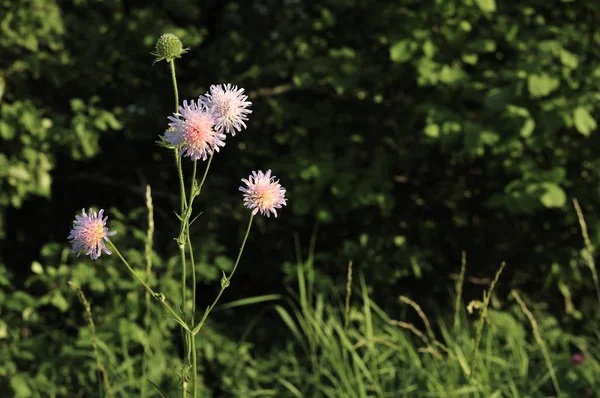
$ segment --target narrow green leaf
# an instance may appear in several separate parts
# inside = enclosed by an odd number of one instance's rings
[[[161,397],[165,398],[169,398],[168,394],[158,386],[156,384],[149,380],[147,380],[158,392],[161,396]]]
[[[294,385],[282,378],[278,378],[279,383],[280,383],[289,391],[296,397],[300,398],[304,396],[303,395]]]
[[[270,295],[265,295],[250,297],[226,303],[218,307],[219,310],[227,309],[237,307],[255,304],[263,302],[280,300],[283,296],[276,294],[268,294]]]
[[[278,305],[274,307],[286,325],[294,335],[298,341],[302,342],[303,341],[302,336],[296,325],[286,309]]]

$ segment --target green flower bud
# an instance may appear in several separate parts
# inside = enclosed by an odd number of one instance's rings
[[[176,35],[169,33],[164,34],[157,40],[156,45],[155,52],[150,54],[156,56],[155,63],[165,59],[168,63],[169,62],[176,58],[181,58],[181,55],[186,53],[188,49],[186,48],[184,49],[180,40]]]
[[[223,271],[223,275],[221,279],[221,287],[224,289],[230,286],[230,281],[227,277]]]

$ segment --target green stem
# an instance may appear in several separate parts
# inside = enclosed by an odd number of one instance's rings
[[[208,162],[203,176],[201,181],[199,185],[195,196],[201,195],[200,194],[205,181],[210,167],[212,162],[213,157],[215,152],[213,151],[210,156]]]
[[[192,291],[192,305],[191,324],[193,325],[195,321],[196,301],[196,275],[194,258],[192,245],[191,244],[189,232],[189,223],[187,223],[187,232],[186,232],[190,258],[192,274],[192,284],[193,282]],[[196,358],[195,335],[189,332],[188,336],[191,345],[192,365],[192,371],[193,397],[197,397],[197,362]]]
[[[194,186],[196,178],[197,170],[197,165],[198,161],[196,160],[194,160],[193,167],[191,183],[190,190],[190,195],[189,193],[190,198],[190,202],[191,202],[195,192],[194,191]]]
[[[196,306],[196,273],[192,247],[189,234],[189,220],[191,216],[193,202],[196,196],[200,194],[208,173],[214,153],[210,157],[201,182],[197,188],[194,187],[195,178],[197,170],[197,162],[194,162],[193,175],[192,183],[190,189],[190,193],[189,204],[185,203],[185,213],[183,209],[184,205],[182,203],[182,210],[181,227],[177,242],[180,248],[180,253],[182,260],[182,276],[181,285],[182,307],[185,311],[185,293],[186,287],[187,267],[185,253],[186,243],[189,247],[190,253],[190,258],[192,269],[192,281],[193,285],[192,290],[192,324],[194,323]],[[183,175],[179,167],[181,195],[185,199],[185,190],[183,180]]]
[[[187,238],[187,243],[189,250],[190,261],[192,276],[192,305],[191,324],[194,324],[195,320],[196,304],[196,274],[194,256],[189,233],[189,223],[187,226],[187,230],[186,234]]]
[[[191,265],[192,279],[192,305],[191,324],[194,324],[195,320],[196,302],[196,274],[195,263],[194,259],[193,248],[191,244],[190,232],[189,229],[190,227],[189,218],[186,222],[186,232],[187,244],[189,249],[189,253]],[[197,165],[198,161],[194,159],[192,177],[190,189],[190,203],[192,203],[195,193],[196,176],[197,170]]]
[[[200,331],[209,314],[213,309],[219,300],[224,291],[229,285],[232,278],[237,268],[249,234],[252,224],[254,215],[251,215],[246,232],[245,236],[242,243],[234,266],[230,275],[221,280],[221,288],[217,296],[211,305],[207,309],[201,320],[197,326],[193,329],[192,334],[195,335]]]
[[[185,214],[182,210],[182,221],[181,226],[180,233],[178,237],[178,242],[183,241],[185,230],[185,225],[184,221],[188,221],[191,216],[193,202],[196,197],[200,195],[203,186],[205,181],[214,155],[214,150],[209,158],[203,177],[199,186],[195,189],[192,187],[191,193],[192,191],[193,193],[190,197],[189,205],[186,205],[186,209]]]
[[[181,231],[177,241],[180,248],[180,252],[182,260],[182,279],[181,283],[182,297],[182,313],[185,314],[186,263],[185,254],[185,241],[183,238],[183,232],[187,222],[185,220],[189,219],[189,216],[184,217],[184,210],[187,214],[191,212],[191,203],[188,211],[188,209],[185,191],[185,186],[183,176],[181,161],[179,154],[178,148],[175,149],[176,162],[180,185],[180,203]],[[177,82],[176,78],[174,58],[169,61],[175,98],[175,113],[178,113],[179,109],[179,99]],[[183,382],[183,398],[187,398],[186,386],[185,379]],[[188,331],[187,325],[183,321],[182,326]],[[189,358],[189,345],[187,358]],[[184,334],[184,341],[186,340]],[[184,344],[188,345],[187,342]]]
[[[179,99],[177,83],[175,69],[175,64],[174,59],[171,59],[169,63],[170,67],[173,85],[174,89],[175,101],[175,113],[178,113],[179,103]]]
[[[181,306],[183,314],[185,314],[186,292],[186,272],[187,268],[186,264],[185,243],[186,242],[182,241],[179,243],[182,266],[181,289]]]
[[[190,333],[190,330],[188,326],[174,310],[170,307],[166,301],[166,299],[162,293],[156,293],[138,276],[113,243],[109,239],[109,243],[111,247],[126,266],[127,268],[137,281],[144,286],[147,291],[155,298],[158,299],[173,316],[182,327]]]
[[[178,172],[180,187],[180,214],[184,215],[183,214],[187,206],[187,200],[185,194],[185,186],[184,182],[183,175],[181,160],[181,156],[179,154],[178,148],[175,148],[176,167]]]
[[[192,373],[193,393],[192,397],[197,398],[197,389],[198,385],[197,376],[197,359],[196,354],[195,335],[191,333],[190,334],[191,343],[192,355]]]

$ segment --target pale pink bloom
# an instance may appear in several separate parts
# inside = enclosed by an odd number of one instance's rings
[[[239,88],[228,83],[224,85],[211,85],[210,89],[204,96],[200,96],[199,101],[203,103],[216,117],[216,130],[225,133],[229,133],[233,136],[239,131],[246,127],[244,121],[248,121],[248,115],[253,111],[247,108],[252,104],[247,99],[243,88]]]
[[[243,198],[245,206],[249,209],[253,209],[252,215],[256,215],[258,212],[269,217],[271,211],[276,218],[277,216],[277,209],[287,204],[285,197],[286,190],[279,184],[279,180],[275,181],[275,176],[271,176],[271,170],[268,170],[266,173],[253,171],[251,176],[247,179],[241,179],[247,187],[240,186],[239,190],[244,193]]]
[[[224,146],[225,135],[217,131],[213,128],[215,124],[216,120],[215,116],[209,111],[201,101],[196,102],[192,100],[188,105],[188,101],[183,101],[183,106],[179,107],[179,112],[167,118],[172,122],[168,124],[172,129],[165,133],[165,140],[176,147],[180,146],[179,156],[188,156],[193,160],[201,159],[204,161],[215,151],[219,151],[220,147]]]
[[[88,216],[83,208],[82,211],[82,216],[76,215],[73,223],[73,227],[68,238],[73,247],[72,252],[77,252],[78,257],[82,251],[93,259],[97,259],[103,251],[107,254],[113,254],[106,247],[104,241],[109,242],[108,236],[116,235],[116,231],[109,232],[106,223],[108,217],[102,218],[103,214],[103,209],[96,213],[90,207]]]

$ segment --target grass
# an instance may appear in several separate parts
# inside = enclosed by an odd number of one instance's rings
[[[372,300],[368,284],[358,268],[350,261],[342,298],[334,287],[316,279],[314,256],[316,241],[313,237],[306,260],[297,255],[296,274],[297,284],[287,296],[271,294],[246,298],[221,305],[214,310],[223,312],[240,311],[242,307],[260,304],[264,308],[247,324],[241,338],[231,339],[211,323],[203,333],[200,351],[201,397],[309,397],[313,398],[472,397],[565,397],[582,398],[596,396],[600,390],[600,329],[592,327],[592,336],[574,335],[562,329],[558,321],[520,291],[512,290],[508,297],[499,297],[495,287],[503,284],[502,265],[491,283],[482,292],[482,299],[466,303],[462,296],[468,265],[464,253],[455,287],[445,306],[449,311],[433,317],[413,299],[398,292],[397,304],[414,322],[402,318],[394,319]],[[94,306],[98,294],[84,288],[100,278],[96,272],[105,271],[118,275],[118,269],[109,264],[98,271],[84,265],[39,268],[31,281],[51,287],[38,301],[22,292],[8,296],[0,325],[8,324],[11,344],[0,344],[0,391],[10,391],[14,397],[75,396],[106,397],[154,396],[171,397],[181,396],[180,381],[181,357],[172,343],[173,325],[160,311],[150,311],[144,292],[132,291],[129,280],[119,278],[110,296],[113,300]],[[69,321],[75,336],[62,329],[44,327],[55,314],[47,310],[48,304],[68,308],[58,289],[71,278],[79,281],[68,288],[74,298],[73,311],[84,318]],[[268,336],[282,336],[270,350],[253,350],[253,331],[272,307],[277,317],[269,327]],[[582,255],[595,287],[598,279],[583,213],[575,201],[575,207],[584,239]],[[162,264],[158,261],[151,262],[151,252],[146,245],[145,256],[140,253],[138,263],[146,265],[146,279]],[[166,288],[178,282],[168,274],[160,279]],[[575,353],[583,353],[584,363],[576,364],[571,357]],[[41,331],[29,337],[23,333],[31,328]],[[31,314],[35,305],[46,310]],[[123,291],[130,291],[126,301],[122,297]]]
[[[547,314],[537,313],[544,322],[539,322],[520,294],[513,290],[511,297],[517,302],[507,301],[502,309],[491,308],[490,301],[495,285],[501,282],[502,265],[493,281],[485,292],[483,301],[471,306],[479,309],[475,319],[469,315],[461,297],[466,264],[464,258],[454,297],[455,313],[443,315],[432,321],[415,301],[401,295],[398,303],[408,305],[420,317],[422,326],[391,318],[369,298],[369,291],[362,275],[358,279],[358,286],[353,287],[351,263],[348,268],[347,296],[340,305],[334,305],[338,300],[331,294],[316,291],[311,276],[312,254],[307,261],[298,264],[298,296],[287,305],[277,305],[275,309],[296,343],[290,348],[278,379],[283,392],[277,396],[304,397],[462,397],[585,397],[590,391],[600,391],[600,366],[597,353],[591,353],[585,347],[600,347],[597,337],[590,340],[568,334]],[[570,362],[571,351],[586,352],[586,361],[579,366]]]

